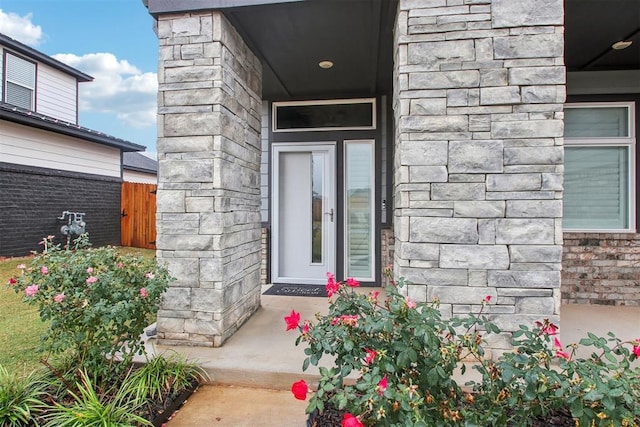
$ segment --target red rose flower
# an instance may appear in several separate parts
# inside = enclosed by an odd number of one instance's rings
[[[632,351],[636,358],[640,358],[640,339],[637,339],[635,340],[636,344],[634,344]]]
[[[300,319],[300,313],[296,312],[292,310],[289,316],[285,316],[284,319],[287,325],[286,331],[298,328]]]
[[[386,390],[388,385],[387,376],[385,375],[378,384],[378,385],[376,388],[377,391],[380,396],[382,396]]]
[[[299,381],[292,384],[291,390],[295,398],[299,400],[306,400],[307,395],[308,391],[308,386],[304,380]]]
[[[350,287],[359,287],[360,284],[359,283],[356,279],[352,278],[347,278],[346,281],[346,285]]]
[[[358,418],[349,413],[345,413],[341,422],[341,427],[364,427],[364,423],[363,425]]]
[[[377,355],[377,353],[375,350],[367,349],[369,348],[365,349],[366,353],[365,361],[364,364],[368,366],[369,364],[373,362]]]
[[[326,292],[328,297],[332,297],[335,293],[337,293],[340,287],[341,283],[342,282],[336,282],[335,279],[334,275],[330,273],[327,273],[327,277]]]

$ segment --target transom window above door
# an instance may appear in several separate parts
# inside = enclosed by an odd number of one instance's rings
[[[376,102],[374,97],[364,99],[334,100],[279,102],[273,102],[273,121],[272,128],[274,132],[293,132],[316,131],[347,130],[371,130],[376,128]]]

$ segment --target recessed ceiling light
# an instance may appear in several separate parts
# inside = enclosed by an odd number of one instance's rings
[[[610,46],[615,50],[622,50],[627,48],[634,42],[630,41],[619,41]]]
[[[323,60],[318,63],[319,67],[324,69],[328,69],[332,68],[334,64],[332,61],[328,60]]]

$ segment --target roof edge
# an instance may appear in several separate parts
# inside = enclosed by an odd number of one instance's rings
[[[219,9],[234,8],[246,6],[255,6],[259,5],[283,3],[306,1],[307,0],[181,0],[179,3],[174,0],[141,0],[147,8],[150,14],[155,15],[163,13],[169,13],[198,10]]]
[[[93,77],[64,63],[22,43],[4,34],[0,33],[0,43],[17,52],[26,56],[28,56],[59,70],[74,76],[78,81],[85,82],[89,82],[94,80]]]
[[[26,110],[0,102],[0,118],[12,122],[60,134],[78,138],[88,141],[108,146],[114,147],[126,152],[144,151],[146,147],[142,145],[138,144],[97,131],[79,126],[75,124]]]

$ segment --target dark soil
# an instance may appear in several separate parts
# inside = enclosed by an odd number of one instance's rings
[[[173,391],[165,394],[161,397],[156,399],[148,399],[136,414],[137,415],[151,422],[155,427],[159,427],[171,417],[175,411],[179,409],[189,396],[196,390],[199,385],[198,381],[194,380],[189,388],[185,390]],[[48,404],[53,405],[56,401],[63,405],[71,405],[75,402],[69,395],[61,396],[56,396],[50,393],[48,398],[42,399]],[[46,424],[45,418],[47,414],[46,411],[39,414],[34,420],[36,424],[31,424],[27,427],[32,427]]]
[[[332,404],[328,403],[325,407],[324,411],[320,414],[315,413],[310,416],[306,427],[340,427],[344,411],[337,410]],[[571,415],[568,409],[555,411],[546,417],[529,420],[529,427],[548,427],[552,426],[565,427],[573,427],[576,425],[574,420]]]

